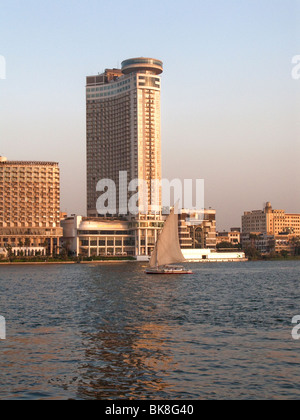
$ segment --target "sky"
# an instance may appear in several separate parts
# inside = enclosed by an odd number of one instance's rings
[[[112,67],[119,67],[123,60],[134,57],[154,57],[165,62],[162,77],[162,178],[205,179],[205,206],[217,210],[217,230],[224,230],[241,225],[241,216],[246,210],[262,209],[265,202],[270,201],[274,208],[300,213],[300,182],[299,169],[300,147],[300,79],[292,78],[292,58],[300,54],[300,0],[191,0],[187,2],[176,0],[116,0],[112,2],[96,0],[0,0],[0,54],[6,63],[6,80],[0,80],[0,154],[11,160],[42,160],[59,162],[61,170],[61,210],[86,215],[86,142],[85,119],[85,77]]]

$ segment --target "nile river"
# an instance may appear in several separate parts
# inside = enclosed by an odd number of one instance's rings
[[[194,275],[180,276],[146,276],[143,271],[143,264],[133,263],[90,265],[0,266],[0,314],[6,318],[7,339],[0,341],[0,399],[212,399],[300,399],[300,342],[292,339],[292,318],[300,313],[300,261],[281,262],[257,262],[214,264],[191,264]]]

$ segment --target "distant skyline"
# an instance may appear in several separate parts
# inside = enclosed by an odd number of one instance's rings
[[[162,90],[162,178],[203,178],[205,182],[205,206],[217,209],[217,229],[222,230],[241,225],[241,216],[245,210],[262,209],[266,201],[271,201],[273,208],[300,213],[300,179],[298,171],[300,154],[300,81],[292,78],[292,58],[300,53],[300,0],[214,0],[192,0],[187,4],[177,0],[152,1],[116,0],[113,4],[99,0],[28,1],[2,0],[1,5],[0,28],[0,54],[6,61],[6,80],[0,80],[0,153],[12,160],[42,160],[59,162],[61,171],[61,210],[69,213],[86,214],[86,141],[85,118],[85,77],[98,73],[109,67],[120,67],[122,60],[141,56],[154,57],[163,61]]]

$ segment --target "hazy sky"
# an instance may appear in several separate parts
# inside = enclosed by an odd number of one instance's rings
[[[300,81],[292,78],[292,58],[300,53],[300,0],[191,0],[187,2],[175,0],[117,0],[113,2],[98,0],[0,0],[0,56],[5,56],[7,80],[0,80],[0,153],[12,160],[40,160],[59,161],[61,170],[62,196],[62,210],[71,213],[86,214],[85,113],[85,77],[102,71],[106,68],[119,66],[124,59],[142,56],[159,58],[165,63],[162,78],[162,157],[164,178],[205,178],[205,206],[217,209],[217,227],[221,230],[240,225],[243,211],[262,208],[264,202],[271,201],[274,207],[300,213],[300,182],[299,169],[300,147]]]

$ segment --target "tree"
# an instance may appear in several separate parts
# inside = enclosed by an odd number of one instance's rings
[[[244,251],[247,257],[251,259],[256,259],[261,257],[261,253],[257,250],[255,246],[252,245],[245,247]]]
[[[282,250],[280,253],[282,257],[287,258],[289,254],[290,253],[286,250]]]
[[[46,249],[46,255],[48,255],[49,251],[49,244],[48,239],[45,239],[43,243],[42,242],[42,246]]]
[[[222,242],[217,244],[216,249],[217,247],[217,250],[227,249],[231,250],[235,249],[241,249],[241,245],[239,243],[235,244],[229,243],[231,242],[224,241]]]
[[[12,255],[12,246],[9,244],[5,244],[5,248],[7,251],[7,255],[10,259]]]
[[[293,243],[294,249],[294,254],[295,256],[299,256],[300,254],[300,238],[298,235],[297,237],[293,237],[291,240],[292,245]]]

